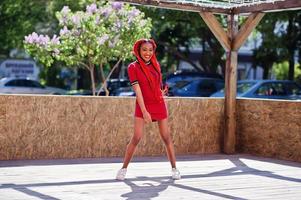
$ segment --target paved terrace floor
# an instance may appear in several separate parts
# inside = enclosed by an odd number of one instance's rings
[[[149,200],[153,199],[174,200],[182,199],[193,200],[198,199],[202,200],[207,199],[271,199],[276,200],[301,199],[301,163],[290,162],[239,154],[237,155],[214,155],[178,156],[178,166],[182,174],[182,180],[172,181],[169,176],[170,172],[169,164],[165,157],[155,157],[135,158],[129,167],[127,181],[115,181],[115,175],[121,164],[122,158],[98,159],[40,160],[10,161],[0,161],[0,200],[18,200],[41,199],[88,200],[92,199],[103,200],[116,200],[120,199],[135,200]]]

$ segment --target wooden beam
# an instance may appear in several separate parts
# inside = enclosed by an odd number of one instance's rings
[[[236,107],[237,73],[237,66],[238,52],[231,48],[226,52],[227,56],[226,66],[225,83],[225,108],[224,112],[225,116],[224,144],[223,149],[224,153],[230,154],[235,153],[236,135]],[[238,15],[228,15],[228,36],[231,42],[231,47],[233,47],[234,38],[237,33],[238,29]]]
[[[225,8],[220,7],[213,7],[205,6],[196,2],[190,1],[192,2],[181,2],[183,3],[176,2],[172,2],[164,0],[118,0],[119,2],[123,2],[137,5],[141,5],[161,8],[178,10],[194,12],[208,12],[220,14],[245,14],[257,12],[274,12],[286,10],[292,10],[301,9],[301,0],[288,0],[272,2],[264,3],[265,2],[251,4],[243,6],[239,5]],[[115,1],[111,0],[109,1]]]
[[[118,0],[118,2],[123,2],[136,5],[141,5],[153,7],[168,9],[185,11],[194,12],[209,12],[223,14],[229,14],[233,11],[229,8],[229,9],[220,8],[208,7],[201,6],[194,3],[180,3],[164,1],[154,0]]]
[[[271,3],[264,3],[247,6],[243,6],[234,8],[232,10],[233,12],[231,13],[236,14],[250,13],[259,12],[274,12],[286,10],[300,10],[301,8],[301,0],[287,0],[283,1],[278,1]]]
[[[200,12],[200,14],[203,19],[209,28],[212,32],[223,47],[226,51],[230,49],[230,41],[228,36],[226,32],[220,24],[216,18],[212,13],[206,12]]]
[[[237,51],[243,44],[246,40],[250,34],[258,24],[261,20],[265,14],[263,13],[254,13],[250,15],[246,21],[242,27],[241,27],[239,31],[236,35],[234,39],[233,46],[233,50]]]

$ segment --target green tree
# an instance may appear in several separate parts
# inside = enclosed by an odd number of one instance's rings
[[[223,57],[224,53],[224,50],[216,39],[198,13],[163,9],[147,8],[142,7],[138,9],[145,11],[146,16],[152,18],[153,24],[152,34],[159,45],[158,51],[159,53],[159,57],[162,61],[162,65],[166,67],[165,71],[172,66],[177,66],[180,59],[185,61],[194,67],[195,70],[202,72],[216,73],[219,66],[220,67],[224,68],[225,62]],[[198,61],[196,64],[189,56],[194,47],[201,47],[202,51],[199,52]]]
[[[290,80],[294,80],[295,74],[295,58],[297,54],[298,51],[301,51],[301,44],[300,46],[301,40],[301,12],[299,11],[290,11],[292,12],[287,12],[283,20],[279,21],[282,22],[287,27],[283,29],[282,29],[281,33],[282,37],[282,42],[281,42],[284,46],[284,48],[282,52],[284,60],[288,60],[289,66],[288,75],[288,79]]]
[[[54,34],[58,27],[57,22],[55,16],[55,12],[62,9],[65,5],[70,7],[73,10],[81,10],[85,8],[89,4],[96,0],[79,0],[75,1],[71,0],[45,0],[41,1],[25,0],[1,0],[0,3],[0,46],[0,55],[7,57],[11,49],[23,47],[23,40],[24,36],[35,31],[41,34]]]
[[[268,13],[257,27],[258,32],[262,35],[262,42],[260,46],[254,51],[255,64],[261,65],[264,69],[264,73],[263,77],[267,78],[270,71],[275,63],[281,63],[287,61],[289,62],[288,79],[293,80],[294,78],[295,61],[295,57],[301,49],[301,12],[299,11],[287,11],[289,12],[273,13]]]
[[[111,61],[115,61],[116,63],[112,71],[117,67],[120,62],[132,56],[131,52],[133,44],[137,39],[150,36],[151,24],[150,19],[144,19],[144,14],[135,8],[128,5],[117,2],[96,5],[95,3],[87,6],[85,12],[82,11],[72,12],[67,5],[57,14],[60,26],[62,26],[59,36],[54,35],[51,39],[48,35],[40,35],[33,33],[25,37],[25,41],[24,46],[27,51],[43,64],[50,66],[56,60],[65,62],[68,66],[83,67],[90,72],[91,82],[91,86],[94,96],[96,93],[94,67],[99,64],[104,89],[106,83],[103,72],[103,66],[107,64]]]
[[[0,5],[0,49],[0,53],[3,57],[7,57],[11,49],[17,48],[21,48],[23,44],[23,40],[24,36],[30,33],[34,30],[37,23],[40,22],[46,22],[48,18],[47,12],[46,11],[45,2],[41,1],[21,0],[1,0]]]
[[[59,31],[59,26],[58,21],[55,16],[55,12],[62,9],[64,5],[70,6],[73,11],[82,10],[90,3],[95,0],[80,0],[76,1],[66,0],[45,0],[41,1],[23,0],[1,0],[0,5],[0,58],[6,58],[10,56],[9,54],[12,49],[17,49],[22,54],[17,54],[18,57],[13,57],[15,58],[24,59],[23,46],[23,40],[25,35],[35,32],[42,34],[52,35]],[[61,68],[64,64],[56,61],[49,67],[41,66],[39,77],[40,77],[41,82],[48,85],[61,87],[65,87],[64,81],[60,77]]]
[[[289,73],[289,62],[287,61],[284,62],[276,64],[274,64],[273,68],[273,72],[276,76],[276,79],[283,80],[284,80],[288,79]],[[294,79],[301,83],[301,70],[300,65],[295,65],[294,71],[295,71],[294,75]]]

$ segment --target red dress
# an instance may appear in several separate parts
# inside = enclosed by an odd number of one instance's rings
[[[152,77],[153,75],[153,80],[157,82],[157,87],[153,89],[150,85],[150,84],[145,74],[141,68],[141,67],[137,61],[135,61],[128,66],[128,74],[130,81],[132,85],[138,83],[141,89],[142,94],[144,102],[146,109],[150,114],[153,121],[161,120],[167,118],[168,114],[167,115],[167,110],[161,90],[160,85],[161,85],[160,81],[161,79],[160,78],[161,74],[157,71],[151,63],[145,66],[149,67],[149,70]],[[143,118],[143,115],[140,107],[136,99],[135,117]],[[159,94],[159,99],[154,93],[154,89],[156,90],[157,94]]]

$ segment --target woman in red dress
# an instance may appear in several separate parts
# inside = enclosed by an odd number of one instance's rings
[[[152,39],[139,39],[134,45],[133,51],[137,60],[128,66],[128,73],[131,84],[136,95],[136,102],[134,126],[134,134],[130,142],[127,147],[122,168],[118,172],[116,178],[118,180],[124,180],[128,165],[139,142],[143,134],[143,130],[144,124],[156,121],[158,122],[159,130],[162,139],[166,147],[167,155],[170,161],[172,169],[172,179],[180,179],[180,173],[176,167],[176,160],[171,136],[169,132],[168,123],[168,115],[166,106],[163,95],[167,93],[167,88],[162,89],[162,76],[160,66],[155,55],[156,45]]]

